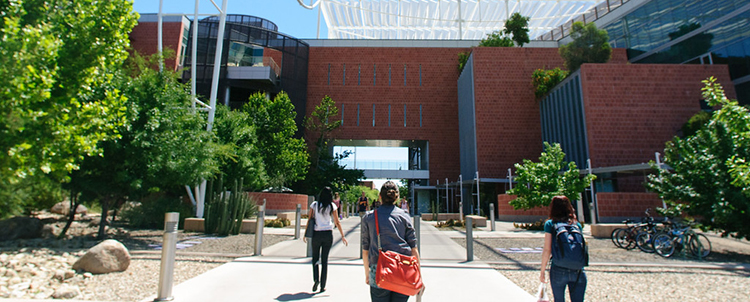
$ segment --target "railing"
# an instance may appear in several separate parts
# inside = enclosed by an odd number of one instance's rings
[[[580,21],[585,24],[596,21],[597,20],[611,12],[615,9],[630,1],[631,0],[607,0],[588,10],[581,15],[576,17],[545,34],[537,38],[537,40],[548,41],[558,41],[571,34],[572,23]]]
[[[351,159],[346,159],[339,162],[341,163],[339,164],[346,165],[346,169],[378,170],[409,170],[408,161],[386,160],[377,160],[369,161],[357,160],[355,166],[355,161]]]
[[[248,56],[250,57],[242,57],[238,60],[230,62],[227,62],[227,66],[242,66],[263,67],[269,67],[273,70],[277,77],[280,75],[280,69],[272,57]]]

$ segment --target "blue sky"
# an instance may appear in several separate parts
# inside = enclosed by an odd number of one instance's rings
[[[318,9],[308,10],[298,4],[297,0],[227,0],[227,13],[250,15],[263,18],[275,23],[279,28],[279,32],[298,38],[309,39],[316,37],[318,13]],[[163,13],[178,13],[190,15],[194,13],[195,1],[185,0],[163,0]],[[140,13],[159,13],[159,0],[134,0],[134,10]],[[209,0],[200,0],[199,13],[215,14],[219,12]],[[324,19],[321,14],[321,21],[320,38],[327,38],[327,31]],[[220,7],[223,0],[213,0]],[[304,3],[309,4],[311,0],[303,0]]]

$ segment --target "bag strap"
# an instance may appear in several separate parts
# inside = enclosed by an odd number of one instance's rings
[[[379,228],[379,224],[378,220],[377,209],[373,210],[374,214],[376,226],[377,239],[378,249],[380,251],[382,251],[381,243],[380,239]]]

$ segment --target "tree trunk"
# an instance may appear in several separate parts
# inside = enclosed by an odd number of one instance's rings
[[[102,199],[101,204],[102,202],[102,210],[100,223],[97,237],[100,241],[106,239],[106,232],[107,218],[109,205],[110,201],[110,197],[105,197],[107,198]]]
[[[75,219],[76,212],[78,207],[81,203],[78,200],[78,194],[72,191],[71,190],[70,201],[70,209],[68,215],[68,219],[65,226],[58,236],[57,235],[57,239],[61,239],[64,238],[68,230],[72,224],[72,223]]]

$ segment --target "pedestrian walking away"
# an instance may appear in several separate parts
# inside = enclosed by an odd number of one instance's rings
[[[312,203],[309,210],[308,217],[314,218],[315,222],[312,239],[312,255],[313,277],[314,284],[311,290],[315,293],[320,285],[320,292],[326,291],[326,286],[328,267],[328,257],[333,241],[333,229],[334,225],[339,229],[343,244],[347,247],[348,243],[343,232],[338,216],[338,208],[333,202],[333,197],[331,187],[325,187],[320,193],[317,201]],[[307,242],[306,236],[302,241]],[[318,268],[319,263],[320,269]]]
[[[554,196],[551,201],[549,218],[544,225],[545,237],[541,263],[540,282],[547,283],[546,272],[547,266],[551,258],[551,265],[549,271],[549,281],[555,301],[565,301],[565,289],[568,289],[571,302],[583,302],[587,285],[587,276],[583,268],[588,265],[588,254],[586,244],[582,232],[582,226],[577,220],[570,200],[564,196]]]
[[[365,277],[365,283],[370,286],[371,302],[403,302],[408,300],[409,296],[378,287],[375,279],[379,253],[378,246],[378,225],[379,227],[380,247],[385,251],[393,251],[400,254],[414,256],[419,260],[419,252],[416,246],[417,242],[415,230],[407,213],[394,205],[398,197],[398,186],[390,180],[381,186],[380,195],[382,205],[365,215],[362,222],[361,231],[362,254]],[[377,225],[375,219],[378,219]]]
[[[365,195],[365,191],[362,191],[361,196],[358,200],[358,212],[360,217],[364,217],[365,213],[368,211],[368,207],[369,203],[368,199]]]

